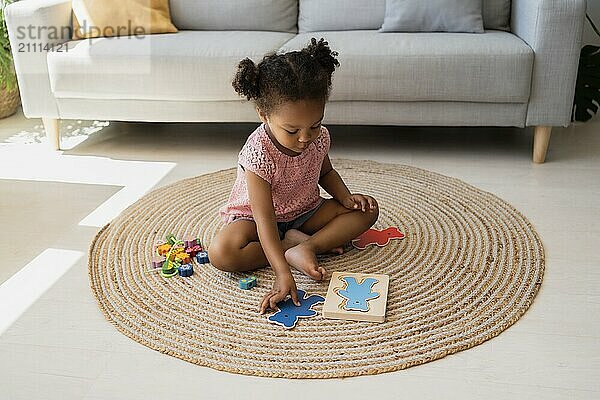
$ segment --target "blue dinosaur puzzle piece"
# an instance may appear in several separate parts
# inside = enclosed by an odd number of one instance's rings
[[[346,284],[346,289],[337,291],[338,295],[346,299],[343,308],[348,311],[360,311],[365,312],[369,311],[368,301],[378,297],[380,293],[371,291],[372,287],[379,281],[374,278],[366,278],[360,284],[357,282],[355,277],[343,277],[341,278]]]
[[[284,328],[289,329],[294,328],[300,317],[305,318],[316,316],[317,312],[311,309],[312,306],[324,302],[325,300],[322,296],[313,294],[305,298],[306,292],[299,289],[297,290],[300,306],[296,306],[291,298],[277,303],[277,308],[280,310],[268,317],[269,321],[283,326]]]

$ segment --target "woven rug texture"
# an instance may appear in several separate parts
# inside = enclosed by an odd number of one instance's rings
[[[198,236],[206,248],[223,224],[216,211],[226,202],[235,179],[235,168],[182,180],[152,191],[125,210],[97,234],[89,249],[89,276],[91,288],[104,315],[120,332],[151,349],[200,365],[234,373],[270,377],[301,378],[334,378],[390,372],[429,362],[472,347],[496,336],[513,324],[526,312],[538,292],[544,273],[544,249],[539,236],[529,221],[513,207],[498,197],[453,178],[410,166],[365,161],[334,159],[333,164],[351,191],[371,195],[379,202],[380,216],[374,228],[398,227],[407,237],[402,240],[394,240],[384,247],[371,246],[364,250],[353,249],[342,255],[320,256],[319,260],[329,273],[337,271],[388,274],[390,279],[386,319],[383,323],[358,322],[324,319],[320,313],[322,305],[314,307],[320,314],[313,318],[301,319],[294,329],[288,330],[267,321],[267,316],[256,313],[258,302],[271,288],[274,276],[269,267],[252,272],[258,279],[258,287],[246,291],[238,288],[238,280],[251,274],[221,272],[209,264],[194,264],[195,272],[191,277],[162,278],[158,272],[148,273],[155,243],[171,232],[178,237]],[[293,270],[298,288],[310,294],[326,295],[329,281],[317,282]]]

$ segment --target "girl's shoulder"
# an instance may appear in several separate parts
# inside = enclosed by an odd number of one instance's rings
[[[321,131],[319,136],[315,141],[316,146],[319,151],[322,152],[328,152],[330,147],[331,141],[330,135],[328,130],[325,126],[321,125]]]
[[[258,126],[248,137],[242,148],[242,151],[246,149],[251,149],[255,151],[260,151],[267,152],[267,147],[269,138],[264,130],[262,125]]]
[[[238,155],[238,162],[242,167],[243,170],[248,170],[255,173],[266,181],[271,183],[276,167],[276,159],[274,158],[266,140],[270,140],[260,125],[255,131],[250,134]]]

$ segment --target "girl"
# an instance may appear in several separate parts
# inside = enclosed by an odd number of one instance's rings
[[[228,201],[219,211],[226,225],[214,238],[208,251],[211,264],[221,270],[231,272],[249,271],[269,264],[274,271],[275,279],[272,290],[264,296],[257,310],[262,314],[290,295],[296,305],[300,305],[294,280],[290,268],[294,267],[315,280],[322,280],[327,272],[317,261],[316,255],[331,251],[341,254],[343,245],[371,227],[377,219],[379,212],[377,202],[370,196],[350,192],[331,163],[328,154],[330,139],[328,129],[321,125],[324,115],[324,108],[330,92],[332,74],[339,63],[325,40],[312,38],[310,44],[302,50],[282,54],[268,53],[257,66],[249,57],[240,62],[232,84],[237,93],[253,101],[262,123],[249,137],[239,154],[236,180]],[[319,185],[334,198],[328,200],[320,197]]]

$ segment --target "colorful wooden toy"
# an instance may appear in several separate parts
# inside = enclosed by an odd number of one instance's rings
[[[175,254],[175,260],[179,261],[183,264],[188,264],[191,262],[191,258],[189,254],[185,252],[179,252]]]
[[[305,298],[306,292],[299,289],[297,290],[300,306],[296,306],[291,298],[281,302],[277,303],[278,312],[268,317],[268,321],[282,326],[287,329],[291,329],[295,327],[300,317],[301,318],[308,318],[317,315],[317,312],[310,307],[321,303],[325,300],[322,296],[316,295],[311,295]]]
[[[201,246],[197,245],[193,245],[195,246],[188,247],[184,250],[191,256],[189,257],[196,257],[197,253],[203,250]]]
[[[248,290],[256,286],[257,284],[257,278],[254,276],[249,276],[251,277],[241,278],[239,281],[239,286],[241,289]]]
[[[152,268],[148,272],[159,270],[162,277],[169,278],[178,274],[181,276],[191,276],[193,272],[192,258],[196,257],[198,263],[208,263],[208,253],[203,251],[199,239],[189,237],[184,240],[178,240],[174,234],[168,234],[166,237],[166,242],[157,241],[155,247],[158,257],[153,257]]]
[[[174,245],[177,241],[176,236],[172,234],[168,234],[166,237],[166,242],[171,245]]]
[[[155,268],[161,268],[166,258],[162,256],[157,256],[159,257],[153,257],[152,263],[152,267]]]
[[[163,267],[160,272],[161,276],[168,278],[172,277],[178,274],[178,270],[175,264],[168,262],[163,263]]]
[[[389,276],[381,274],[368,274],[337,272],[333,272],[323,308],[323,315],[325,318],[360,321],[381,322],[385,322],[386,307],[389,283]]]
[[[157,247],[157,253],[159,256],[163,256],[167,254],[171,249],[172,246],[169,244],[162,244]]]
[[[178,271],[180,276],[184,277],[188,277],[192,275],[194,271],[193,270],[193,266],[191,263],[187,263],[178,267]]]
[[[198,263],[200,264],[204,264],[209,263],[208,253],[205,251],[201,251],[197,253],[196,258]]]
[[[184,250],[184,248],[179,246],[174,246],[169,250],[170,256],[170,260],[173,261],[177,256],[181,256],[182,257],[187,254]]]
[[[176,239],[174,235],[168,235],[167,239],[170,243],[171,247],[169,251],[166,255],[166,260],[163,264],[160,273],[162,277],[168,278],[172,277],[178,274],[178,268],[181,264],[180,260],[175,259],[176,254],[182,251],[183,247],[182,248],[183,242]]]
[[[361,250],[365,249],[369,245],[373,244],[377,245],[381,247],[387,245],[391,239],[402,239],[406,236],[401,232],[399,231],[397,227],[390,227],[383,230],[370,229],[365,232],[352,241],[353,246]]]
[[[198,245],[198,243],[197,238],[195,238],[187,237],[183,239],[184,244],[186,248],[191,247]]]

